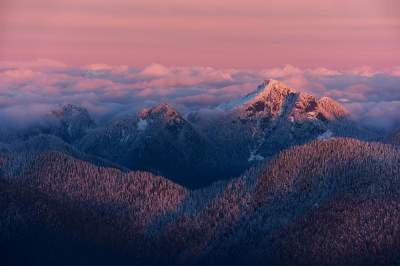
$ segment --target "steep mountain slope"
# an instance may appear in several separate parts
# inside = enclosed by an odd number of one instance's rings
[[[362,221],[381,212],[376,206],[369,209],[369,204],[361,204],[363,200],[371,202],[378,200],[392,204],[394,199],[397,205],[400,191],[400,151],[389,146],[376,143],[366,143],[348,139],[334,139],[329,141],[319,141],[285,151],[272,161],[257,181],[257,186],[249,203],[251,207],[230,237],[219,240],[220,248],[213,248],[213,254],[227,254],[235,254],[235,250],[241,249],[241,257],[226,258],[238,264],[245,264],[251,261],[253,265],[262,265],[266,259],[273,264],[281,264],[287,257],[287,264],[336,264],[342,262],[364,264],[369,261],[370,255],[366,247],[374,244],[376,253],[374,257],[378,259],[370,264],[381,264],[386,261],[379,260],[387,248],[396,254],[400,253],[393,242],[377,241],[372,237],[381,232],[382,226],[388,222],[393,223],[400,217],[394,212],[387,215],[387,221],[381,221],[377,217],[368,229],[371,238],[363,238],[365,228]],[[346,231],[330,235],[327,227],[319,231],[317,226],[324,221],[324,215],[329,215],[332,223],[351,222],[352,218],[359,225],[348,229],[352,239],[361,244],[357,246],[351,246],[355,242],[347,241]],[[347,213],[342,213],[335,210],[330,211],[327,206],[338,206],[342,202],[349,202]],[[309,239],[325,239],[318,245],[311,241],[306,243],[300,238],[290,236],[298,234],[307,234]],[[311,215],[322,220],[308,220],[308,228],[301,227],[302,221]],[[386,231],[381,237],[400,238],[400,232],[392,231],[393,235]],[[334,254],[326,260],[321,254]],[[349,250],[353,250],[354,254],[345,254]],[[320,209],[326,212],[319,217]],[[290,229],[292,225],[299,226],[294,229]],[[351,215],[358,207],[359,211]],[[289,239],[285,243],[285,236]],[[238,243],[232,245],[227,243]]]
[[[61,153],[49,151],[34,155],[24,163],[16,164],[15,161],[21,158],[10,158],[5,164],[15,164],[14,168],[3,167],[8,170],[3,177],[10,182],[29,188],[37,189],[57,201],[71,201],[86,208],[95,208],[99,205],[108,205],[110,212],[116,211],[130,221],[131,226],[135,229],[135,233],[139,233],[148,222],[159,214],[173,210],[185,196],[185,189],[163,178],[144,172],[134,172],[124,173],[117,169],[98,166],[82,161]]]
[[[218,166],[216,162],[216,155],[211,144],[203,137],[174,109],[166,104],[161,104],[152,108],[145,109],[140,113],[138,118],[130,118],[117,120],[102,128],[92,131],[80,141],[79,146],[84,152],[109,159],[133,170],[145,170],[163,174],[173,180],[190,187],[203,186],[212,182],[219,173]]]
[[[299,92],[276,80],[267,80],[252,93],[221,106],[216,112],[220,115],[213,117],[206,117],[201,121],[199,113],[194,112],[186,118],[166,103],[142,110],[137,116],[115,119],[107,124],[99,126],[95,125],[87,110],[78,106],[66,105],[50,113],[45,121],[16,135],[13,142],[30,141],[33,137],[45,134],[58,137],[71,145],[85,156],[89,155],[99,161],[107,162],[109,166],[138,170],[150,171],[168,178],[190,188],[204,187],[218,180],[226,180],[238,176],[254,165],[269,159],[281,151],[292,146],[306,143],[315,139],[328,139],[335,136],[352,137],[363,139],[378,139],[379,135],[360,128],[350,120],[348,111],[336,101],[326,97],[319,99],[307,93]]]
[[[73,143],[84,136],[88,130],[97,127],[94,121],[91,117],[87,109],[77,105],[70,104],[66,104],[50,111],[42,118],[32,124],[25,127],[13,129],[0,128],[0,142],[4,142],[7,143],[23,141],[35,136],[43,134],[56,136],[68,143]]]
[[[8,258],[17,260],[18,239],[29,239],[23,250],[24,255],[35,242],[31,232],[39,232],[49,238],[58,252],[65,241],[64,252],[77,252],[74,243],[84,247],[95,258],[96,250],[110,252],[112,258],[125,260],[142,265],[266,265],[322,265],[350,264],[355,265],[380,265],[395,263],[400,255],[400,232],[397,225],[400,218],[400,150],[394,146],[347,139],[333,139],[316,141],[284,151],[264,165],[245,172],[240,178],[227,182],[222,182],[198,191],[189,191],[161,177],[141,172],[124,173],[116,169],[100,167],[76,159],[58,152],[44,152],[22,164],[13,164],[14,158],[8,158],[5,163],[18,166],[6,168],[0,188],[3,189],[0,213],[8,223],[0,224],[0,242],[6,246],[8,239],[14,239],[16,244],[7,247]],[[55,258],[40,252],[42,260],[48,257],[51,265]],[[46,247],[46,242],[39,239],[38,243]],[[105,259],[98,264],[108,264]]]
[[[349,119],[349,112],[337,102],[327,97],[319,99],[307,93],[298,92],[281,82],[274,80],[267,80],[253,92],[234,102],[219,106],[225,113],[221,118],[202,125],[201,130],[220,148],[221,154],[229,154],[230,158],[235,158],[241,172],[255,162],[270,158],[282,150],[291,146],[305,143],[318,138],[325,139],[334,136],[347,136],[355,133],[354,126],[350,126]]]
[[[72,156],[78,159],[92,163],[99,166],[105,166],[117,168],[123,170],[127,169],[112,162],[102,158],[86,154],[81,151],[77,148],[57,137],[53,135],[40,134],[31,137],[26,140],[4,145],[4,149],[8,150],[4,153],[11,156],[15,155],[16,158],[24,158],[24,160],[28,160],[28,158],[33,158],[37,155],[49,151],[56,151],[68,155]],[[1,153],[1,147],[0,149],[0,155]],[[15,161],[14,164],[18,164]]]
[[[298,122],[306,120],[313,120],[332,121],[346,117],[350,114],[344,107],[329,97],[325,97],[318,99],[308,93],[302,92],[298,92],[294,89],[279,81],[275,80],[266,80],[255,91],[239,100],[240,104],[229,105],[231,110],[234,110],[240,118],[268,118],[272,119],[280,117],[284,117],[292,122]]]
[[[282,258],[280,265],[293,265],[293,257],[297,264],[305,265],[311,263],[322,265],[395,265],[400,257],[400,231],[397,225],[400,214],[400,199],[398,193],[390,193],[384,197],[345,196],[319,206],[293,222],[290,226],[275,236],[278,242],[275,260]]]
[[[97,252],[105,252],[104,258],[111,259],[115,257],[120,260],[140,261],[149,256],[143,250],[147,251],[146,230],[157,217],[166,215],[176,209],[186,197],[186,190],[180,186],[172,183],[166,179],[143,172],[124,173],[117,169],[100,167],[91,164],[60,153],[51,151],[34,155],[23,163],[14,163],[27,158],[10,158],[1,169],[6,170],[3,175],[0,189],[5,188],[3,206],[0,212],[11,225],[18,227],[23,225],[22,229],[14,232],[0,226],[0,242],[5,244],[9,238],[15,240],[15,248],[21,244],[21,253],[29,257],[39,258],[37,254],[30,254],[31,245],[35,245],[31,231],[40,226],[37,230],[47,236],[52,241],[57,252],[75,252],[79,254],[78,258],[82,260],[82,253],[73,245],[81,246],[89,252],[88,257],[98,258]],[[10,259],[18,261],[18,253],[16,249],[9,253]],[[44,248],[48,245],[40,237],[38,241]],[[43,255],[45,259],[57,259],[51,253],[49,256]],[[21,213],[12,214],[10,210]],[[30,241],[23,245],[24,239]],[[11,164],[16,167],[6,167]],[[17,187],[23,188],[18,192]],[[103,265],[107,260],[99,263]]]
[[[137,118],[118,119],[105,126],[91,131],[76,145],[86,153],[105,158],[133,170],[144,170],[158,173],[186,186],[193,188],[203,187],[217,180],[226,179],[239,175],[254,164],[270,158],[286,148],[316,139],[325,139],[335,136],[355,136],[370,135],[367,131],[359,129],[349,119],[349,112],[337,102],[327,97],[318,99],[311,95],[303,92],[298,92],[281,82],[274,80],[266,80],[254,92],[221,107],[223,114],[216,119],[206,119],[208,123],[199,123],[196,119],[196,114],[189,116],[189,121],[166,103],[141,111]]]
[[[94,128],[95,124],[89,113],[85,108],[70,104],[68,104],[63,106],[58,109],[52,111],[50,115],[54,123],[49,129],[50,133],[60,137],[64,140],[68,142],[73,142],[79,139],[85,135],[87,130]]]
[[[389,208],[379,209],[379,203],[394,207],[400,203],[400,151],[390,146],[377,143],[368,143],[347,139],[333,139],[328,141],[318,141],[283,152],[276,158],[259,174],[254,178],[241,178],[225,188],[227,193],[222,193],[202,210],[193,214],[184,214],[167,226],[159,243],[178,243],[179,251],[175,250],[182,265],[192,264],[199,265],[218,265],[222,264],[239,265],[263,265],[267,262],[271,265],[297,265],[350,263],[355,264],[383,264],[387,262],[383,256],[390,251],[394,255],[387,260],[399,257],[400,251],[395,242],[400,238],[400,231],[394,228],[382,231],[382,226],[393,224],[400,218],[398,212]],[[341,223],[353,225],[337,233],[332,233],[333,227],[324,226],[320,229],[319,225],[325,223],[328,218],[330,225],[338,227]],[[374,246],[375,253],[369,253],[368,246]],[[384,213],[385,221],[378,218]],[[364,224],[365,219],[370,219],[369,224]],[[365,229],[370,237],[365,239]],[[389,243],[380,239],[392,239]],[[345,253],[352,249],[352,254]],[[360,244],[352,246],[355,242]],[[319,244],[314,244],[317,239]],[[185,247],[185,252],[180,251]],[[325,259],[324,254],[330,259]]]

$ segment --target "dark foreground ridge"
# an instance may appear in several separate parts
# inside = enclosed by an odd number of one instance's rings
[[[395,146],[344,138],[335,138],[327,140],[317,140],[307,144],[287,149],[269,161],[246,172],[241,177],[225,182],[221,182],[200,190],[189,190],[162,177],[144,172],[127,172],[85,161],[59,151],[47,151],[20,153],[3,149],[1,157],[0,210],[0,250],[3,265],[195,265],[393,265],[400,259],[400,231],[398,225],[400,217],[400,150]]]

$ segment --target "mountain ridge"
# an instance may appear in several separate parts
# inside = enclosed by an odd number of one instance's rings
[[[210,119],[206,118],[200,123],[183,115],[168,103],[162,103],[141,110],[135,116],[116,118],[107,123],[96,124],[85,108],[68,104],[49,113],[50,121],[46,126],[36,128],[23,138],[28,139],[38,134],[55,135],[78,150],[95,158],[102,158],[123,168],[134,170],[142,170],[165,176],[186,186],[194,188],[208,185],[218,180],[225,180],[239,175],[254,165],[269,159],[288,147],[306,143],[315,139],[325,139],[338,136],[366,135],[362,129],[358,129],[349,119],[349,112],[339,103],[327,97],[318,99],[310,94],[298,91],[277,80],[266,80],[243,99],[237,99],[241,103],[224,110],[222,115]],[[192,113],[191,118],[200,114]]]
[[[233,265],[264,265],[266,261],[271,265],[292,264],[317,262],[324,265],[339,263],[365,265],[366,259],[375,265],[384,265],[385,260],[378,254],[385,254],[385,243],[379,236],[382,225],[390,227],[399,218],[400,194],[400,150],[392,145],[364,142],[351,139],[334,138],[327,141],[315,141],[286,150],[264,165],[244,173],[241,177],[197,191],[190,191],[164,178],[141,172],[124,173],[116,169],[97,166],[58,152],[43,152],[23,167],[28,171],[6,172],[9,184],[3,190],[0,216],[29,228],[34,228],[28,222],[29,213],[35,213],[35,220],[51,228],[57,225],[57,230],[72,230],[77,241],[90,241],[99,247],[110,248],[108,242],[131,255],[128,259],[146,265],[215,265],[222,263]],[[7,188],[11,185],[21,187],[47,200],[40,204],[26,205],[27,199],[22,202],[14,196],[17,190]],[[341,219],[349,225],[336,234],[329,234],[331,229],[323,224],[328,223],[334,228],[338,228]],[[57,206],[63,206],[66,212],[78,215],[66,223]],[[384,230],[384,236],[393,240],[400,239],[400,231]],[[367,229],[371,237],[365,239],[359,234],[363,232],[362,220],[372,221]],[[361,244],[355,247],[343,236],[351,232],[351,239]],[[388,245],[394,254],[400,255],[395,241]],[[0,240],[10,232],[0,225]],[[371,244],[377,247],[373,257],[366,247]],[[23,216],[14,216],[11,208],[16,208]],[[359,253],[351,255],[345,253],[350,247]],[[376,205],[380,202],[391,207],[382,209]],[[385,219],[378,219],[375,214],[383,215]],[[25,233],[15,240],[25,239]],[[386,258],[395,262],[396,256]],[[325,262],[323,256],[327,256],[331,259]],[[319,245],[314,244],[313,240],[318,241]],[[85,227],[80,223],[85,220]]]
[[[276,118],[282,115],[286,111],[289,120],[293,122],[309,119],[319,119],[325,121],[331,121],[344,118],[348,116],[349,112],[339,103],[330,98],[325,96],[319,99],[308,93],[304,92],[300,92],[288,86],[284,83],[277,80],[265,80],[262,84],[257,87],[256,91],[244,96],[239,102],[242,104],[236,105],[231,109],[236,109],[240,117],[265,116],[272,118]]]

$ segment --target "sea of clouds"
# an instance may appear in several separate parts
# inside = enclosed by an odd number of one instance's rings
[[[301,91],[306,91],[318,96],[329,96],[339,101],[349,109],[355,118],[366,124],[384,128],[400,127],[400,67],[383,70],[375,70],[369,67],[364,67],[348,70],[336,70],[323,68],[303,69],[289,65],[277,68],[258,70],[232,69],[217,69],[210,67],[168,67],[158,64],[153,64],[146,67],[122,66],[113,66],[102,64],[95,64],[83,67],[72,67],[59,62],[43,59],[30,62],[16,62],[0,61],[0,117],[2,126],[23,126],[35,122],[57,106],[69,103],[85,106],[97,120],[106,120],[118,115],[127,115],[134,114],[144,107],[149,107],[161,102],[169,103],[183,113],[197,109],[210,109],[253,91],[263,80],[271,78],[280,80]]]

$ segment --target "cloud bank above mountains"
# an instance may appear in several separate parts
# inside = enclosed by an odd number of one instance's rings
[[[59,105],[69,103],[78,104],[87,108],[98,119],[108,119],[117,115],[135,114],[141,108],[151,106],[161,102],[168,102],[183,112],[198,109],[214,107],[251,92],[264,79],[271,78],[278,79],[299,90],[306,91],[319,96],[329,96],[339,101],[352,111],[354,117],[368,124],[387,128],[396,126],[400,121],[400,67],[382,70],[377,70],[367,67],[348,70],[336,70],[323,68],[303,69],[288,65],[283,67],[260,70],[228,69],[217,69],[209,67],[168,67],[158,64],[153,64],[146,67],[114,66],[102,64],[95,64],[83,67],[72,67],[59,62],[48,60],[37,60],[30,62],[16,62],[0,61],[0,118],[4,125],[13,125],[22,126],[35,121]]]

